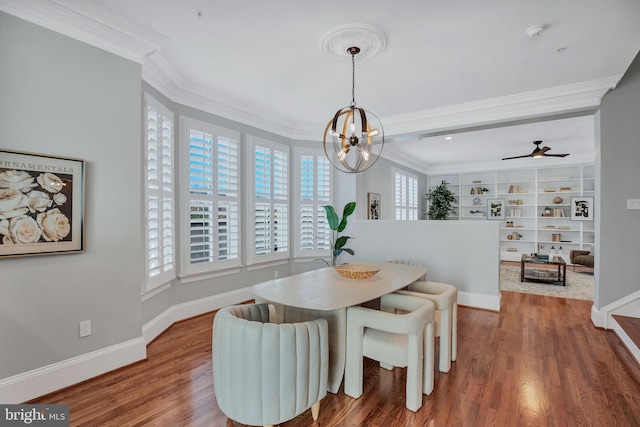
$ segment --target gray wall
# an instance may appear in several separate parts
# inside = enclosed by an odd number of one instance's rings
[[[616,88],[604,96],[600,110],[599,158],[600,188],[600,202],[599,269],[597,294],[594,302],[597,308],[601,308],[630,294],[640,290],[640,211],[626,209],[626,199],[640,197],[640,53],[635,59]]]
[[[426,210],[426,205],[424,200],[424,196],[427,190],[427,176],[423,174],[384,158],[380,158],[371,168],[361,173],[357,174],[356,178],[357,192],[357,202],[358,208],[355,215],[359,219],[367,219],[367,196],[368,192],[377,193],[381,195],[381,202],[380,219],[395,219],[394,200],[395,196],[394,191],[394,184],[391,170],[394,167],[418,176],[418,219],[425,219],[424,214]],[[389,145],[384,149],[389,149],[393,145]]]
[[[86,253],[0,259],[0,379],[142,336],[140,291],[144,273],[144,260],[141,205],[140,90],[140,65],[0,12],[0,142],[1,148],[85,159],[87,163],[86,188]],[[80,339],[78,322],[86,319],[93,320],[93,336]]]

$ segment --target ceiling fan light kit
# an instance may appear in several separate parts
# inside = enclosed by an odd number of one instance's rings
[[[507,160],[530,157],[534,158],[551,157],[559,157],[563,158],[569,155],[569,153],[559,154],[547,154],[551,149],[550,147],[544,146],[541,149],[540,144],[543,142],[540,140],[533,142],[536,147],[530,154],[510,157],[502,158],[502,160]]]

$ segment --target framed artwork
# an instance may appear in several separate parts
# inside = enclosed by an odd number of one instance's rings
[[[84,160],[47,155],[4,150],[0,149],[0,257],[10,257],[83,252],[84,248],[84,208],[85,164]]]
[[[380,219],[380,194],[368,192],[368,219],[376,220]]]
[[[498,219],[503,220],[505,217],[505,210],[504,206],[505,204],[504,199],[488,199],[487,203],[488,209],[488,219]]]
[[[589,221],[593,221],[593,209],[594,197],[572,197],[571,200],[570,210],[570,214],[571,220]]]

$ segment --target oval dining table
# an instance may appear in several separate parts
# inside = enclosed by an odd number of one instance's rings
[[[279,320],[290,323],[322,318],[327,319],[329,327],[329,368],[328,391],[335,394],[343,381],[346,357],[346,307],[363,304],[405,287],[422,277],[426,272],[426,267],[392,263],[365,263],[381,270],[368,279],[348,279],[342,276],[331,267],[323,268],[260,283],[249,287],[248,291],[255,296],[256,300],[272,303],[276,306]]]

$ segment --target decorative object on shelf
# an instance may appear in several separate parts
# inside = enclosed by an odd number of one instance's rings
[[[344,206],[342,219],[339,219],[332,205],[323,206],[329,227],[332,231],[330,240],[332,249],[331,265],[335,266],[337,261],[337,257],[344,251],[354,256],[354,250],[344,247],[348,240],[353,237],[347,236],[340,236],[340,233],[343,232],[347,224],[347,219],[355,210],[356,202],[349,202]]]
[[[508,203],[511,205],[517,205],[517,200],[508,200]]]
[[[545,187],[544,192],[556,192],[556,190],[551,188],[546,188]]]
[[[523,205],[523,203],[524,203],[522,199],[518,199],[517,201],[517,205]]]
[[[368,219],[374,220],[378,220],[380,217],[380,194],[368,192]]]
[[[512,228],[514,227],[514,223],[511,221],[507,221],[506,223],[506,227],[508,228]]]
[[[489,219],[504,219],[505,215],[504,208],[504,199],[489,199],[487,202],[488,205]]]
[[[471,188],[470,193],[471,195],[475,195],[475,188]]]
[[[554,203],[557,204],[561,204],[563,201],[564,200],[560,197],[555,197],[553,200]]]
[[[508,236],[507,234],[507,239],[509,240],[513,240],[513,236],[514,235],[510,234]]]
[[[511,252],[517,252],[517,248],[510,248],[512,247],[508,248],[507,247],[506,251]]]
[[[480,184],[481,182],[481,180],[473,180],[472,183],[475,184]]]
[[[571,220],[592,221],[593,219],[593,205],[594,201],[593,197],[571,197]]]
[[[333,166],[340,171],[348,173],[357,173],[366,170],[372,166],[380,156],[384,145],[384,130],[381,122],[375,114],[356,106],[355,95],[355,55],[361,52],[358,46],[352,46],[347,49],[352,61],[352,99],[350,105],[339,109],[326,126],[323,139],[324,152]]]
[[[572,190],[572,188],[570,187],[561,187],[560,190],[562,192],[571,192]]]
[[[443,180],[439,185],[429,190],[426,197],[430,202],[428,213],[429,219],[436,220],[447,220],[449,215],[454,212],[454,208],[455,198],[453,192],[447,187],[447,182]]]
[[[376,267],[371,266],[362,264],[345,264],[338,266],[334,266],[335,271],[345,278],[355,280],[362,280],[367,279],[371,277],[381,270]]]
[[[551,208],[547,207],[544,208],[544,212],[543,216],[551,216],[552,210]]]
[[[552,241],[555,242],[560,242],[561,240],[561,233],[553,233],[552,236]]]
[[[480,205],[481,203],[481,199],[477,197],[473,199],[473,205]]]
[[[84,251],[84,213],[85,161],[78,159],[0,149],[0,258],[21,256],[77,253]]]
[[[535,158],[548,157],[565,157],[570,154],[547,154],[547,152],[551,150],[549,147],[545,146],[541,148],[539,145],[543,142],[540,140],[533,142],[536,147],[530,154],[510,157],[502,158],[502,160],[507,160],[514,159],[531,157]]]
[[[490,191],[489,189],[485,187],[481,187],[480,190],[480,194],[489,193]]]
[[[484,215],[484,212],[479,210],[472,210],[471,209],[470,214],[476,216],[480,215]]]
[[[520,234],[518,234],[520,233],[514,231],[511,235],[510,234],[512,240],[519,240],[524,236]]]

